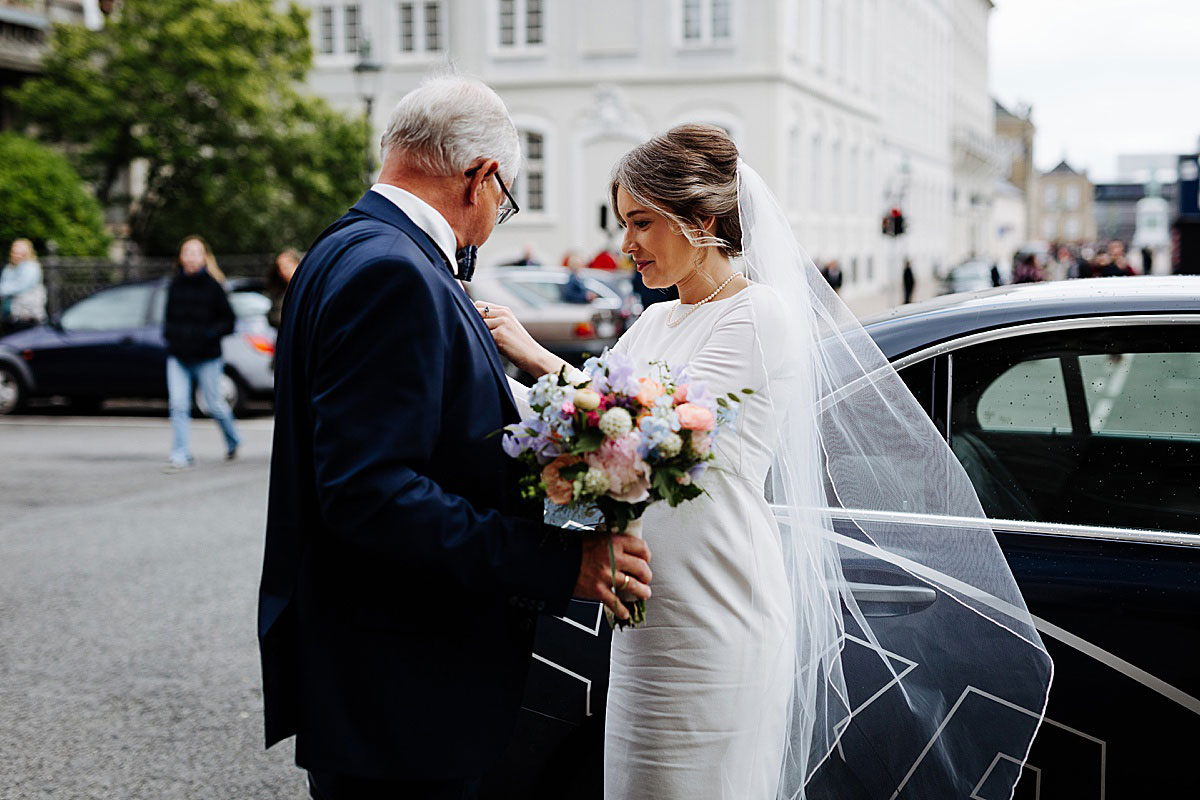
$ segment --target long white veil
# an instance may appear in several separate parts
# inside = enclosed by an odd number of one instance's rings
[[[778,446],[765,489],[779,524],[796,618],[796,659],[780,798],[1010,798],[1043,716],[1053,667],[965,471],[900,377],[799,246],[784,213],[760,176],[739,160],[738,177],[744,267],[750,280],[773,287],[791,311],[787,340],[756,343],[762,364],[778,364],[779,347],[786,348],[788,368],[769,381],[767,392],[778,423]]]

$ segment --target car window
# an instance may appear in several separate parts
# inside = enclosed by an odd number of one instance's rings
[[[558,303],[562,302],[563,283],[558,281],[529,279],[524,278],[511,281],[510,285],[537,297],[540,301],[537,305],[544,305],[548,303]]]
[[[232,309],[237,317],[243,319],[266,315],[272,306],[271,300],[262,294],[254,291],[236,291],[229,293],[228,298]]]
[[[537,308],[543,307],[551,303],[561,302],[561,288],[556,286],[552,295],[547,291],[539,289],[543,284],[524,280],[502,279],[500,281],[506,291],[510,293],[527,305]]]
[[[1089,425],[1092,433],[1136,436],[1200,439],[1200,360],[1200,354],[1192,352],[1154,353],[1083,354],[1079,359],[1088,407]]]
[[[1200,401],[1200,358],[1195,325],[1102,325],[1008,338],[952,352],[949,435],[951,447],[969,475],[989,516],[1075,524],[1200,533]]]
[[[63,328],[69,331],[100,330],[112,330],[141,327],[146,324],[147,306],[153,286],[149,285],[135,285],[112,288],[102,291],[73,305],[63,313],[60,321]]]
[[[1032,359],[1015,364],[994,380],[981,395],[977,408],[979,428],[990,430],[1034,431],[1052,433],[1072,432],[1060,361],[1056,359]]]

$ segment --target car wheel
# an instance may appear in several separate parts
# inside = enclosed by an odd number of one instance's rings
[[[218,393],[223,398],[235,417],[243,417],[246,412],[246,393],[239,379],[227,373],[223,373],[218,382]],[[204,416],[212,416],[204,400],[203,394],[197,385],[194,391],[194,400],[197,410]]]
[[[9,367],[0,364],[0,415],[10,414],[18,410],[24,402],[25,396],[25,390],[16,371]]]

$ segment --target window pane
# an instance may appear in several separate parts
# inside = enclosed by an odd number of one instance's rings
[[[695,41],[700,39],[702,34],[701,27],[701,0],[683,0],[683,37],[685,41]]]
[[[712,39],[728,39],[731,35],[731,23],[730,4],[729,0],[712,0]]]
[[[404,2],[399,4],[400,36],[400,48],[401,52],[412,52],[415,46],[414,37],[414,10],[412,2]]]
[[[319,8],[318,17],[319,42],[318,47],[320,53],[325,54],[330,54],[334,52],[334,12],[332,7],[327,6],[323,6]]]
[[[141,327],[146,321],[147,304],[152,287],[143,285],[115,288],[101,292],[76,304],[62,314],[61,326],[68,331],[89,330],[114,330]]]
[[[499,42],[501,46],[513,46],[515,43],[515,23],[514,0],[499,0]]]
[[[441,10],[440,3],[430,2],[425,4],[425,51],[430,52],[440,52],[443,48],[441,37]]]
[[[1151,436],[1155,438],[1178,437],[1200,440],[1200,354],[1183,352],[1169,353],[1125,353],[1082,355],[1079,360],[1084,384],[1092,433]]]
[[[359,51],[360,37],[360,7],[356,4],[354,5],[347,5],[344,9],[345,52],[350,53],[356,53]]]
[[[978,402],[977,411],[978,422],[981,430],[1013,430],[1035,432],[1068,433],[1072,430],[1060,362],[1056,357],[1027,361],[1017,364],[999,376],[983,393]]]
[[[527,205],[530,210],[541,211],[545,209],[544,188],[544,178],[542,172],[530,170],[527,175],[526,179],[527,185]]]
[[[543,15],[542,0],[526,0],[526,45],[539,45],[543,43]]]
[[[544,138],[542,134],[527,131],[525,145],[525,156],[528,161],[540,161],[543,157],[543,146]]]

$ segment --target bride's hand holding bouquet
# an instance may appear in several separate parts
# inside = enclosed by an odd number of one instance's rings
[[[651,376],[636,376],[632,362],[620,353],[610,352],[588,360],[580,371],[544,374],[529,391],[530,416],[505,428],[504,451],[527,468],[519,484],[524,498],[543,499],[581,517],[599,512],[606,530],[640,537],[641,517],[651,504],[665,500],[671,507],[704,493],[697,482],[714,456],[713,449],[720,427],[732,418],[738,395],[715,397],[700,383],[687,381],[686,367],[654,363]],[[620,592],[629,578],[618,584],[616,564],[609,551],[614,590],[630,609],[630,621],[618,620],[609,611],[608,620],[616,627],[636,626],[645,620],[644,601]]]

